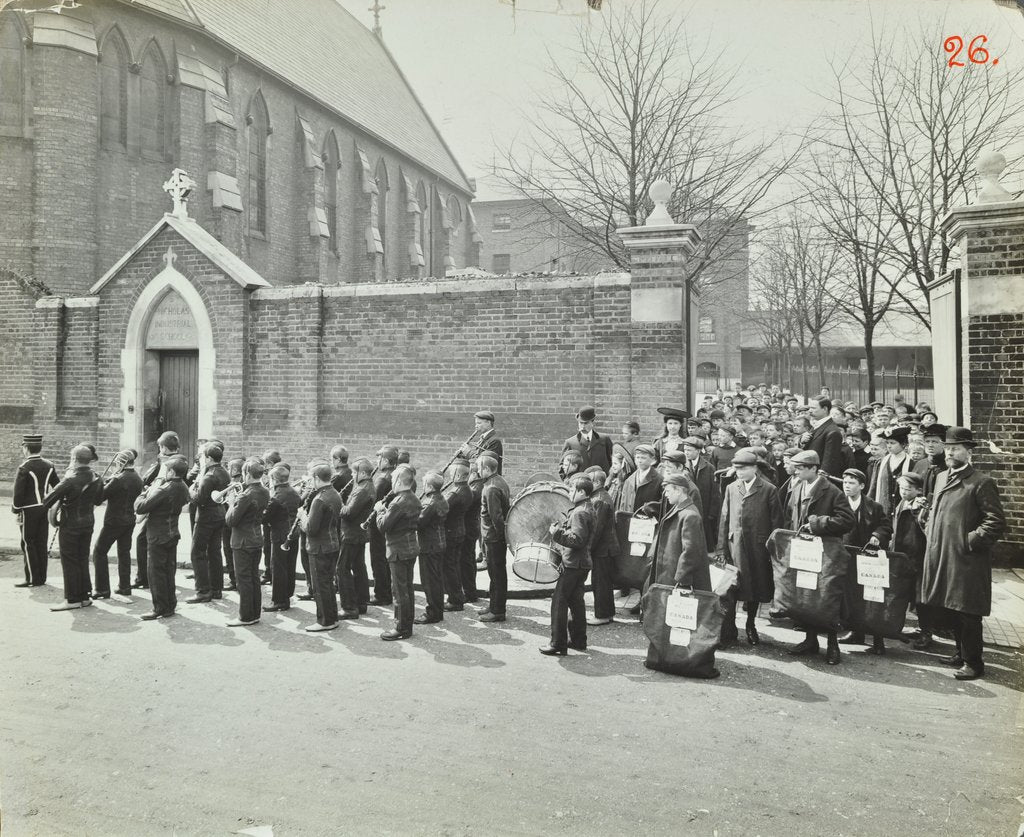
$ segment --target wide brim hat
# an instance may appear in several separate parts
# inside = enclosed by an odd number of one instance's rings
[[[979,443],[974,439],[972,431],[968,428],[959,426],[952,426],[946,429],[945,444],[960,444],[969,447],[974,447]]]
[[[614,442],[612,447],[613,455],[617,451],[621,453],[624,463],[632,470],[636,469],[633,453],[628,447],[618,442]]]
[[[896,441],[905,446],[909,440],[910,428],[897,426],[887,428],[883,436],[888,440]]]
[[[684,410],[673,407],[658,407],[656,411],[665,417],[665,419],[672,418],[676,419],[682,423],[692,416],[691,414]]]

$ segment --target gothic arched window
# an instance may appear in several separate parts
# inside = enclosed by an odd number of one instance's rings
[[[141,64],[140,77],[140,135],[142,152],[163,157],[166,153],[167,121],[167,68],[161,52],[155,41],[151,41],[147,48]]]
[[[0,128],[19,134],[23,131],[23,122],[25,98],[25,75],[23,41],[17,23],[13,15],[0,16]]]
[[[418,240],[427,270],[431,270],[430,210],[430,204],[424,183],[420,180],[417,190],[417,199],[420,209],[417,234]]]
[[[383,157],[378,163],[375,174],[375,182],[378,190],[377,201],[377,214],[376,221],[381,243],[383,250],[381,257],[382,276],[386,276],[387,254],[387,221],[389,179],[386,165]]]
[[[270,130],[269,117],[265,102],[261,94],[258,90],[252,99],[247,117],[248,173],[248,183],[247,206],[249,231],[265,235],[267,231],[267,178],[268,142]]]
[[[114,26],[107,35],[100,52],[100,134],[102,144],[106,147],[127,149],[127,95],[128,67],[130,55],[126,42],[119,28]]]
[[[322,160],[324,167],[324,201],[329,237],[329,245],[332,252],[338,254],[340,249],[338,230],[338,181],[340,162],[340,155],[335,135],[331,130],[325,139],[322,155]]]

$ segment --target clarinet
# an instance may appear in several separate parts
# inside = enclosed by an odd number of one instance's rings
[[[282,551],[290,551],[292,542],[297,540],[302,530],[303,515],[308,515],[312,502],[316,495],[327,486],[322,486],[319,488],[311,488],[304,491],[300,498],[302,501],[302,506],[298,512],[290,530],[285,540],[281,545]]]

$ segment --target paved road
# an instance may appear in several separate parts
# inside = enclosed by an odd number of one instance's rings
[[[513,602],[510,621],[494,629],[476,621],[469,610],[419,631],[410,643],[381,643],[376,636],[386,620],[379,609],[329,635],[310,636],[298,629],[314,621],[308,604],[240,631],[223,627],[236,603],[185,606],[174,619],[141,623],[148,599],[111,601],[74,613],[50,613],[46,607],[60,599],[58,588],[15,589],[18,561],[0,560],[0,764],[5,835],[221,835],[269,825],[275,835],[609,835],[1014,835],[1024,807],[1022,653],[1009,649],[988,649],[989,680],[959,684],[934,657],[897,647],[885,659],[850,652],[836,669],[783,653],[796,636],[782,627],[765,628],[763,645],[721,653],[719,681],[685,681],[643,669],[645,645],[636,623],[591,629],[591,652],[556,660],[537,655],[549,625],[543,602]]]

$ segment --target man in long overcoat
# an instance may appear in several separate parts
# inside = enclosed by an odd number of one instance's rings
[[[678,585],[698,590],[711,591],[709,560],[704,538],[702,516],[689,496],[689,483],[684,475],[676,473],[666,476],[663,484],[670,507],[659,523],[655,554],[651,575],[651,582],[673,586]]]
[[[971,680],[981,677],[984,672],[982,653],[982,618],[991,611],[991,548],[1001,537],[1005,528],[1005,518],[997,486],[990,477],[976,470],[971,463],[971,452],[976,443],[969,428],[949,427],[945,439],[945,453],[949,469],[938,474],[926,530],[927,546],[921,579],[921,601],[930,606],[941,607],[953,623],[957,653],[943,662],[959,667],[954,676],[959,680]]]
[[[725,490],[720,519],[718,541],[723,554],[739,571],[737,588],[729,597],[722,632],[723,643],[736,639],[735,611],[736,601],[743,601],[746,614],[746,636],[751,646],[759,643],[755,622],[759,603],[773,601],[774,583],[771,559],[766,543],[773,530],[783,526],[783,513],[777,490],[757,469],[758,457],[751,448],[742,448],[732,458],[737,477]]]

